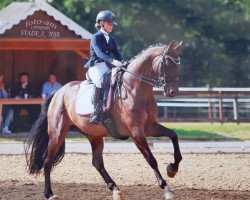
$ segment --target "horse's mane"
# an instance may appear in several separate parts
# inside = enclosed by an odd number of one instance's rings
[[[130,59],[129,62],[131,62],[135,60],[136,58],[140,57],[143,53],[152,48],[157,47],[161,47],[165,46],[165,44],[159,43],[151,45],[150,46],[143,50],[135,56]]]

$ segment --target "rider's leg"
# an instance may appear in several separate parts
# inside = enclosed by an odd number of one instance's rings
[[[102,88],[95,87],[94,97],[93,102],[95,111],[94,112],[91,116],[90,118],[90,122],[96,124],[100,124],[102,119],[103,103],[103,93]]]
[[[103,85],[103,77],[110,69],[104,62],[102,63],[98,63],[89,69],[88,74],[95,86],[94,99],[93,103],[94,105],[95,110],[90,119],[90,121],[91,123],[100,124],[102,119],[102,111],[103,103],[102,105],[103,99],[103,93],[102,89]]]

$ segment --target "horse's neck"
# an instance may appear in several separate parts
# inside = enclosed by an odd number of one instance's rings
[[[153,69],[152,70],[153,61],[161,54],[163,47],[152,47],[144,52],[140,55],[135,58],[128,67],[128,70],[136,74],[146,77],[151,78]]]
[[[131,62],[131,63],[128,67],[128,71],[129,71],[136,75],[133,75],[129,73],[125,73],[123,79],[124,79],[124,83],[127,89],[132,91],[133,90],[136,95],[140,95],[142,98],[146,98],[147,95],[152,95],[153,87],[153,86],[146,82],[141,80],[137,75],[144,77],[152,79],[155,79],[155,75],[152,68],[153,62],[155,57],[159,56],[159,48],[153,49],[148,50]]]
[[[133,73],[141,76],[148,76],[150,72],[149,62],[150,64],[151,62],[151,60],[149,56],[143,56],[144,59],[140,58],[137,58],[134,62],[129,65],[128,70]]]

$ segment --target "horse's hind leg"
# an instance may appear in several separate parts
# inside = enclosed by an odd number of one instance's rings
[[[179,165],[182,159],[182,157],[179,146],[178,137],[174,130],[167,128],[160,124],[156,122],[149,128],[148,128],[146,132],[147,136],[160,137],[165,136],[169,137],[172,141],[174,149],[174,163],[169,164],[167,168],[167,172],[169,177],[173,178],[178,171]]]
[[[66,122],[65,123],[62,116],[58,124],[57,123],[57,127],[49,125],[48,129],[49,139],[48,148],[47,152],[46,158],[44,162],[44,167],[45,185],[44,196],[48,199],[58,199],[58,197],[57,196],[53,194],[51,187],[51,177],[50,179],[51,170],[53,166],[55,159],[57,156],[58,152],[63,151],[64,154],[64,149],[62,150],[59,148],[65,148],[61,145],[64,145],[65,139],[65,137],[68,132],[69,127]]]
[[[102,153],[103,153],[104,142],[103,137],[97,137],[89,136],[88,138],[91,144],[93,157],[92,159],[92,163],[93,165],[101,175],[106,183],[108,187],[112,192],[113,190],[113,199],[116,200],[125,200],[125,198],[123,194],[119,189],[116,184],[109,175],[106,170],[104,166],[103,157]]]
[[[55,197],[52,191],[51,186],[51,182],[50,175],[53,163],[55,156],[56,150],[58,147],[58,146],[55,141],[56,140],[50,139],[49,142],[48,147],[47,156],[44,163],[44,171],[45,183],[44,196],[48,199],[54,197]]]

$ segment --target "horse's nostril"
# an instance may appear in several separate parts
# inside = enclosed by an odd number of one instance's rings
[[[175,91],[171,90],[170,93],[171,95],[175,95]]]

